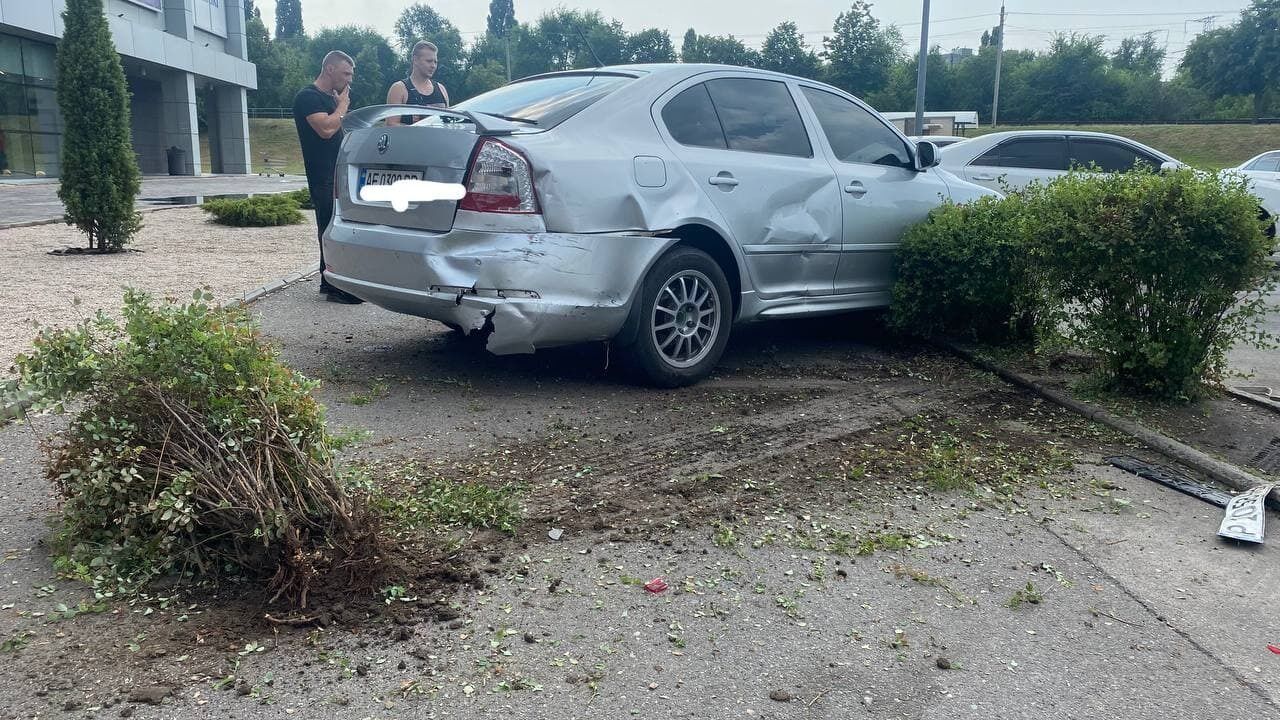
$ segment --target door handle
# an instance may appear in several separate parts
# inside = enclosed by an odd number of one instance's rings
[[[739,181],[731,176],[723,175],[711,176],[708,181],[711,185],[731,188],[740,185]]]
[[[863,183],[859,181],[853,181],[844,187],[844,191],[856,197],[860,197],[866,194],[867,191]]]
[[[975,181],[992,181],[997,180],[995,176],[987,174],[978,174],[971,177]]]

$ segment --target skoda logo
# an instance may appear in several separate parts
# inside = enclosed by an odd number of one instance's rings
[[[388,134],[382,134],[377,143],[377,149],[380,154],[385,154],[389,147],[389,138]]]

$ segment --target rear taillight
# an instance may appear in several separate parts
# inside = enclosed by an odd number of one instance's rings
[[[520,152],[492,138],[483,138],[473,156],[466,180],[466,194],[459,205],[460,209],[479,212],[523,214],[537,214],[539,210],[535,191],[531,165]]]

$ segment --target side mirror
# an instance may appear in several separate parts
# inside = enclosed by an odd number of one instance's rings
[[[1163,173],[1172,172],[1181,168],[1183,164],[1173,161],[1166,161],[1161,163],[1160,170]]]
[[[940,162],[939,150],[932,142],[926,141],[919,141],[916,146],[916,167],[917,171],[923,171],[929,168],[937,166]]]

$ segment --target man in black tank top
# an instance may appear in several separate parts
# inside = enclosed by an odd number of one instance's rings
[[[414,47],[411,54],[411,73],[408,77],[393,84],[387,94],[387,104],[403,104],[427,107],[447,107],[450,103],[447,91],[443,85],[432,80],[438,66],[438,50],[435,44],[425,41],[419,41]],[[422,118],[419,116],[405,116],[387,119],[387,125],[411,124]]]

